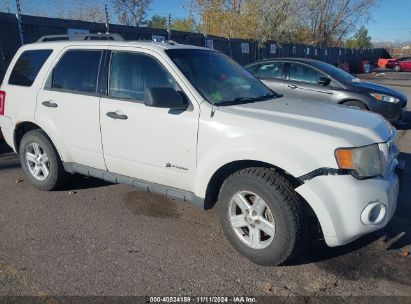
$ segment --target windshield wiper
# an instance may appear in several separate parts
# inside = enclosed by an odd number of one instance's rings
[[[219,102],[215,103],[216,106],[220,106],[235,105],[250,103],[257,101],[257,99],[253,97],[237,97],[232,100]]]
[[[271,99],[276,97],[280,97],[280,95],[274,92],[270,92],[272,93],[269,93],[263,96],[257,97],[256,100],[259,101]]]
[[[239,97],[235,98],[232,100],[219,102],[215,103],[215,105],[220,106],[237,105],[241,104],[252,103],[258,101],[262,101],[271,99],[281,97],[282,95],[276,93],[272,91],[273,92],[268,93],[265,95],[257,97]]]

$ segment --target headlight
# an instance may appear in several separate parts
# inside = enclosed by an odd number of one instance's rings
[[[377,176],[382,174],[383,170],[383,165],[378,144],[374,144],[372,145],[355,148],[344,148],[336,149],[335,154],[336,159],[340,169],[347,169],[352,170],[352,174],[356,177],[360,179],[372,177]]]
[[[400,101],[399,99],[391,96],[377,93],[370,93],[370,95],[374,97],[376,100],[381,101],[393,103],[399,103]]]

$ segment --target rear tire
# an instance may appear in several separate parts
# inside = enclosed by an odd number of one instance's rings
[[[307,235],[307,218],[305,206],[287,179],[272,169],[264,168],[248,168],[236,172],[227,178],[221,189],[218,201],[219,213],[224,233],[234,248],[254,263],[262,265],[280,265],[294,257],[304,246]]]
[[[345,102],[344,101],[343,105],[350,107],[356,108],[361,110],[365,110],[368,111],[368,110],[367,106],[363,103],[359,101],[354,100],[350,100]]]
[[[64,184],[67,179],[68,174],[64,169],[62,162],[55,148],[47,136],[41,130],[33,130],[26,133],[21,140],[19,151],[20,161],[23,171],[32,184],[39,189],[49,191],[58,189]]]
[[[400,65],[395,65],[393,68],[394,71],[396,72],[400,72],[401,70],[401,69]]]

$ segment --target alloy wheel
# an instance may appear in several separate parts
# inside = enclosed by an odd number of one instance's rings
[[[27,166],[31,175],[36,179],[40,181],[44,181],[49,176],[50,172],[50,163],[47,155],[44,149],[39,144],[35,143],[31,143],[26,147],[25,152],[25,157]]]
[[[270,245],[274,238],[275,232],[275,224],[273,216],[268,206],[264,200],[253,192],[247,191],[242,191],[236,193],[229,202],[229,218],[231,226],[239,239],[249,247],[255,249],[263,249]]]

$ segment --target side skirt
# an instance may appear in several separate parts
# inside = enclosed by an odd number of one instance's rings
[[[66,163],[68,162],[62,164],[66,171],[70,173],[77,173],[82,175],[89,176],[104,180],[113,183],[121,184],[125,184],[143,191],[155,193],[159,194],[164,195],[169,198],[176,199],[182,201],[191,203],[197,207],[204,209],[204,199],[197,196],[194,193],[158,184],[110,172],[103,170],[97,169],[74,163]]]

